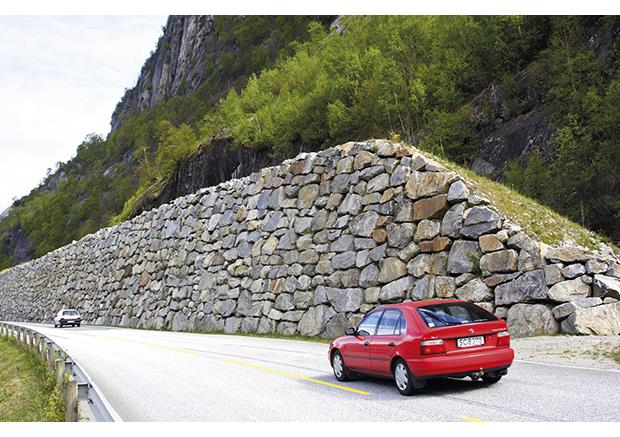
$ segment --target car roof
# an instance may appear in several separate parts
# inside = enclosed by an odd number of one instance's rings
[[[383,304],[374,309],[391,308],[417,308],[425,306],[438,304],[457,303],[467,302],[466,301],[455,299],[427,299],[423,300],[390,304]]]

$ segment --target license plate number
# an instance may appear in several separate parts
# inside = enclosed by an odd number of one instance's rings
[[[474,337],[470,337],[462,338],[457,339],[457,347],[461,348],[465,348],[470,347],[483,345],[484,343],[484,337],[482,336],[478,336]]]

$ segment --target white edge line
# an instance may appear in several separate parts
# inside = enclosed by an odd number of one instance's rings
[[[581,366],[561,365],[563,364],[546,363],[534,361],[516,359],[513,361],[523,363],[541,365],[546,366],[566,368],[584,370],[598,371],[607,372],[615,372],[620,373],[620,369],[608,369],[589,367]]]

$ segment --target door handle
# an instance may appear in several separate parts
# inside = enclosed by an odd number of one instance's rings
[[[369,343],[367,340],[365,343],[364,341],[364,346],[368,346],[369,344]]]
[[[391,342],[389,343],[388,344],[389,347],[394,347],[395,345],[395,343],[393,342]]]

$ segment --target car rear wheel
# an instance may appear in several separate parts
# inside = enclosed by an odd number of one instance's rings
[[[492,373],[487,373],[483,374],[482,378],[483,382],[487,383],[488,384],[494,384],[500,381],[502,377],[503,376],[494,372],[490,372]]]
[[[338,381],[348,381],[352,379],[352,374],[348,369],[345,364],[342,356],[340,352],[336,350],[332,355],[332,362],[331,362],[333,370],[335,376]]]
[[[427,385],[425,381],[416,379],[403,359],[398,359],[394,365],[394,371],[393,369],[394,378],[398,391],[403,395],[409,396],[413,394],[416,389],[420,389]]]

